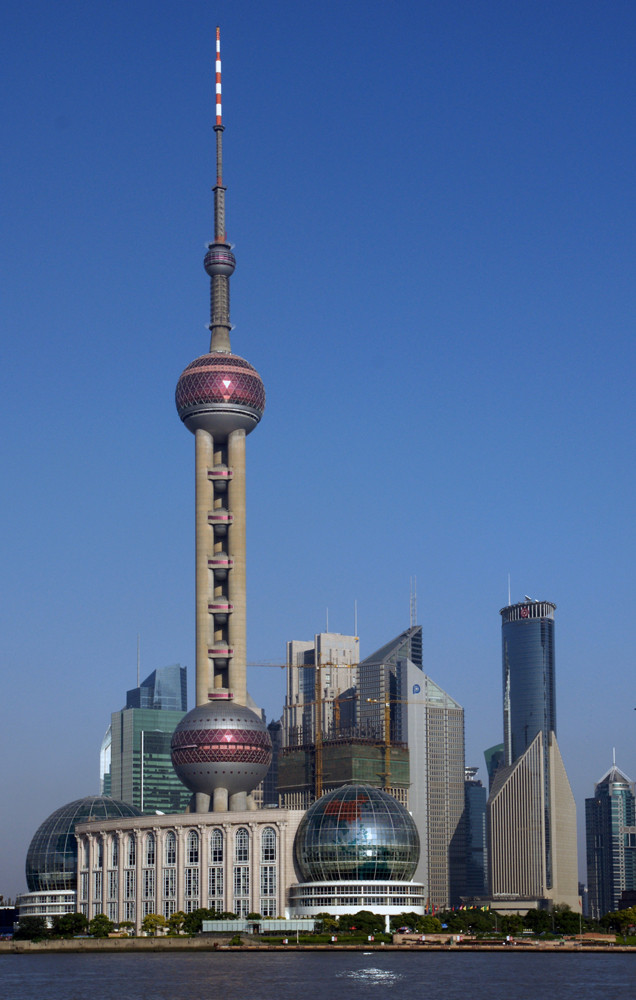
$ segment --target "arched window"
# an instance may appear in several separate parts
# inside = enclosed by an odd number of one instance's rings
[[[276,831],[272,827],[267,827],[262,831],[261,846],[261,862],[272,862],[276,860],[277,844]]]
[[[212,831],[210,839],[210,862],[213,864],[218,864],[223,863],[223,834],[221,830],[217,829]]]
[[[144,862],[145,866],[150,867],[155,866],[155,838],[153,833],[149,832],[146,836],[145,841],[145,855]]]
[[[136,847],[134,834],[129,834],[127,841],[127,867],[135,867],[136,861]]]
[[[97,840],[96,863],[96,868],[101,869],[103,868],[103,859],[104,855],[103,848],[103,838],[99,837]]]
[[[239,863],[249,862],[249,834],[246,828],[240,828],[236,831],[235,846],[235,861]]]
[[[111,868],[117,868],[119,863],[119,838],[117,834],[114,834],[111,839],[110,846]]]
[[[89,868],[89,845],[88,840],[83,840],[82,857],[83,862],[82,866],[85,870]]]
[[[176,836],[174,832],[168,831],[165,838],[164,847],[165,866],[174,866],[176,863]]]
[[[191,830],[188,834],[187,843],[187,863],[190,865],[198,864],[199,860],[199,834],[195,831]]]

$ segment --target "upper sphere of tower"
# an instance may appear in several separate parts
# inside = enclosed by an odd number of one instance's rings
[[[229,245],[221,242],[216,242],[208,245],[208,251],[204,259],[204,267],[207,274],[211,277],[219,274],[229,278],[233,273],[236,266],[236,260]]]
[[[200,356],[190,363],[182,373],[177,384],[175,398],[178,413],[184,423],[193,433],[198,429],[203,429],[215,436],[225,436],[234,430],[244,429],[247,434],[260,422],[265,406],[265,391],[260,374],[244,359],[231,353],[215,352]]]

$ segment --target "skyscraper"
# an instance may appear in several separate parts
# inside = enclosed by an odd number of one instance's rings
[[[590,915],[593,919],[598,919],[607,913],[618,909],[622,892],[636,890],[636,814],[633,782],[613,764],[596,785],[594,797],[585,800],[588,891]]]
[[[503,716],[504,720],[504,763],[495,773],[488,802],[488,831],[490,892],[494,895],[514,895],[566,904],[579,909],[576,836],[576,813],[574,801],[556,739],[554,624],[555,604],[528,600],[502,609]]]
[[[540,731],[545,733],[556,732],[554,613],[556,606],[552,602],[535,602],[509,606],[501,610],[502,620],[503,694],[505,764],[510,765],[524,753]]]
[[[176,812],[186,808],[191,794],[175,773],[171,759],[171,741],[173,732],[187,711],[187,670],[176,664],[155,670],[137,687],[128,691],[125,708],[112,714],[109,730],[108,766],[100,776],[102,792],[137,807],[144,812]],[[105,737],[100,752],[100,766],[105,759]]]
[[[263,720],[249,707],[246,683],[246,539],[245,438],[259,423],[265,407],[265,391],[259,373],[244,359],[232,353],[230,342],[230,278],[237,264],[225,228],[225,187],[223,182],[220,32],[216,33],[216,183],[214,187],[214,239],[208,246],[203,265],[210,279],[211,306],[209,351],[188,364],[177,382],[176,403],[180,418],[195,437],[196,662],[196,706],[175,731],[172,746],[173,763],[180,777],[195,794],[196,812],[241,810],[254,803],[248,795],[264,777],[271,761],[271,742]]]
[[[478,767],[467,767],[465,781],[465,818],[466,840],[466,867],[465,892],[467,896],[481,897],[487,892],[486,808],[487,794],[482,782],[476,778]]]
[[[422,626],[413,625],[360,663],[358,670],[359,714],[360,730],[368,736],[384,740],[388,718],[391,744],[408,746],[410,777],[408,805],[418,828],[421,850],[415,879],[425,885],[430,904],[440,907],[458,903],[465,886],[464,777],[464,709],[422,670]]]
[[[313,641],[295,640],[287,642],[287,687],[283,718],[283,746],[289,746],[315,743],[317,728],[325,738],[349,731],[355,726],[355,689],[359,656],[359,638],[352,636],[327,632],[316,634]]]

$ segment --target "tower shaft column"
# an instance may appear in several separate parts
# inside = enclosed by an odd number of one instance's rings
[[[245,707],[247,701],[246,676],[246,538],[245,524],[246,504],[245,475],[245,447],[246,435],[242,428],[228,434],[228,465],[232,468],[233,474],[229,486],[229,508],[233,514],[233,521],[229,528],[229,551],[233,560],[233,567],[229,576],[229,600],[235,607],[229,623],[229,639],[234,651],[229,667],[229,686],[233,693],[234,701]]]
[[[210,640],[210,618],[208,608],[210,593],[210,579],[209,560],[213,552],[214,535],[208,521],[208,513],[211,507],[212,488],[208,476],[208,470],[213,466],[213,437],[206,431],[200,428],[195,431],[195,551],[196,573],[196,680],[195,688],[196,705],[207,704],[211,685],[209,652]]]

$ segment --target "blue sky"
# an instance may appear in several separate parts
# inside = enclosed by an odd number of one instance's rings
[[[173,388],[185,364],[207,349],[208,285],[202,266],[205,242],[212,236],[214,27],[222,29],[228,231],[239,263],[232,281],[233,348],[259,369],[269,395],[265,417],[248,442],[248,657],[281,662],[287,638],[308,638],[325,627],[350,633],[355,600],[363,656],[409,625],[409,578],[416,575],[426,671],[466,708],[467,763],[483,765],[482,749],[501,739],[500,618],[511,573],[513,601],[525,594],[557,603],[557,734],[583,822],[583,802],[616,753],[619,765],[635,776],[633,673],[634,506],[633,405],[636,192],[633,186],[636,10],[631,2],[358,2],[212,4],[113,0],[105,5],[9,0],[2,15],[5,40],[2,182],[3,442],[3,599],[2,800],[6,805],[0,827],[0,893],[24,889],[23,860],[32,832],[55,807],[96,790],[100,738],[136,678],[136,633],[141,635],[142,673],[171,662],[194,665],[193,441],[174,411]],[[284,673],[270,667],[252,673],[248,686],[271,718],[280,714]]]

